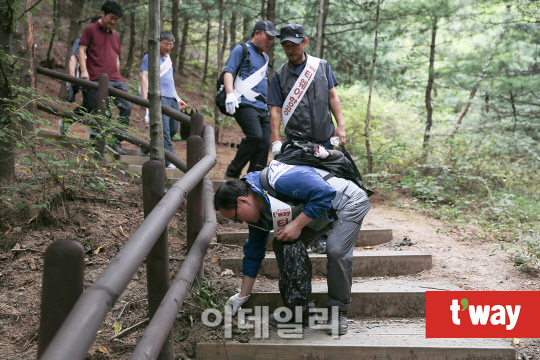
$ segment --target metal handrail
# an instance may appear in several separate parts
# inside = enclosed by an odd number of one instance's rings
[[[37,109],[60,117],[80,121],[89,126],[95,126],[97,125],[95,121],[87,117],[75,114],[76,113],[61,110],[55,107],[54,107],[37,102]],[[127,141],[137,146],[142,147],[150,151],[150,144],[148,141],[120,129],[111,129],[111,131],[124,141]],[[180,171],[187,172],[187,166],[186,162],[168,150],[164,148],[165,158],[176,166]]]
[[[179,272],[144,334],[142,344],[136,348],[133,358],[138,358],[137,349],[152,347],[151,355],[145,352],[144,359],[156,359],[172,327],[178,312],[202,263],[207,249],[215,233],[217,223],[213,203],[213,182],[204,176],[216,165],[216,154],[214,129],[206,125],[201,126],[202,118],[199,113],[199,120],[194,122],[191,131],[203,135],[204,156],[187,171],[186,163],[172,154],[175,159],[171,162],[181,164],[185,174],[170,188],[89,289],[80,296],[62,325],[40,358],[42,360],[60,360],[83,359],[95,339],[96,335],[106,316],[152,249],[187,195],[203,180],[204,223]],[[90,88],[97,88],[98,84],[43,68],[37,68],[39,73]],[[109,88],[110,94],[148,107],[148,101],[121,91]],[[162,105],[163,112],[181,122],[191,124],[190,118],[186,115]],[[114,130],[116,134],[133,143],[148,145],[146,141],[121,130]],[[40,109],[61,116],[73,117],[77,115],[41,104]],[[75,117],[86,122],[93,122],[89,118]],[[170,318],[171,310],[175,314]]]
[[[204,195],[205,223],[182,265],[169,289],[139,342],[129,360],[145,360],[157,358],[170,330],[173,326],[177,315],[187,295],[196,276],[199,267],[203,260],[212,239],[215,233],[215,229],[217,224],[216,213],[213,207],[213,186],[211,180],[205,178],[204,183]]]
[[[41,74],[71,83],[80,86],[95,90],[98,90],[98,83],[93,81],[86,80],[63,73],[55,71],[42,67],[37,67],[36,69],[38,74]],[[149,108],[149,100],[143,98],[115,88],[109,87],[108,90],[110,95],[116,97],[123,99],[144,107]],[[162,105],[162,113],[180,122],[185,125],[190,125],[190,117],[183,113],[173,109],[165,105]]]

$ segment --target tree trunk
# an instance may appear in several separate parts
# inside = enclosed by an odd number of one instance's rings
[[[160,8],[159,6],[160,12],[160,21],[159,30],[160,32],[163,31],[164,22],[165,16],[164,5],[165,1],[160,1]]]
[[[124,78],[129,78],[131,74],[131,70],[133,65],[134,59],[134,55],[136,39],[136,13],[134,8],[130,14],[130,37],[128,54],[123,74]]]
[[[160,68],[159,40],[160,28],[160,0],[150,0],[149,7],[149,26],[148,49],[148,59],[149,79],[148,92],[150,123],[150,127],[151,159],[165,162],[164,151],[164,144],[162,118],[161,105],[161,93]]]
[[[219,8],[218,29],[217,50],[217,58],[218,56],[217,62],[218,72],[216,72],[216,80],[219,75],[219,71],[221,71],[222,67],[223,55],[221,47],[222,43],[223,29],[223,14],[224,0],[218,0]]]
[[[368,102],[367,107],[365,127],[365,138],[367,161],[367,173],[373,173],[373,156],[371,150],[370,142],[369,138],[370,108],[371,103],[373,86],[375,65],[377,56],[378,32],[379,24],[379,20],[380,0],[378,0],[377,4],[376,13],[376,24],[375,33],[374,48],[370,78],[370,84]]]
[[[207,74],[208,70],[209,54],[210,32],[211,28],[211,17],[209,12],[208,11],[207,20],[206,43],[205,60],[205,62],[202,81],[202,86],[206,85]]]
[[[65,60],[65,72],[69,74],[69,64],[72,53],[73,44],[79,36],[81,29],[81,24],[79,23],[84,5],[85,0],[72,0],[71,6],[69,12],[70,25],[69,30]],[[60,90],[58,97],[64,100],[67,96],[67,88],[61,85]]]
[[[32,5],[31,1],[27,0],[25,6],[11,6],[5,1],[0,2],[0,47],[0,102],[0,127],[6,136],[0,137],[0,180],[10,181],[14,180],[15,155],[13,134],[18,132],[16,128],[18,124],[12,118],[13,114],[6,110],[7,105],[13,105],[10,101],[15,100],[12,85],[23,87],[31,87],[34,82],[33,50],[34,39],[33,35],[32,14],[28,13],[25,15],[17,10],[29,9]],[[34,103],[24,107],[33,113]],[[27,123],[18,125],[25,128],[33,126]],[[19,68],[15,70],[14,62],[18,64]]]
[[[329,0],[319,0],[319,14],[317,30],[316,54],[315,56],[319,58],[323,58],[324,46],[324,31],[328,12],[329,4]],[[379,5],[378,5],[377,12],[378,12]]]
[[[461,125],[461,123],[469,108],[472,100],[474,98],[477,91],[479,87],[480,83],[483,79],[490,64],[495,54],[495,50],[493,52],[482,69],[482,71],[479,75],[472,89],[467,101],[463,106],[449,135],[453,137]],[[491,49],[495,49],[496,46],[501,43],[501,38],[504,34],[504,29],[494,42],[491,47]]]
[[[46,63],[48,68],[53,69],[54,63],[54,61],[51,56],[52,49],[54,42],[54,40],[58,31],[59,21],[59,8],[58,1],[54,0],[53,5],[53,30],[49,44],[46,57]]]
[[[173,66],[177,64],[178,58],[178,51],[180,41],[179,40],[179,0],[172,0],[172,27],[171,32],[175,39],[175,45],[172,50],[170,54],[171,59]]]
[[[237,23],[236,12],[233,12],[231,16],[230,25],[230,30],[229,28],[230,36],[230,45],[229,47],[231,51],[235,47],[236,43],[236,31]]]
[[[252,26],[251,23],[251,17],[247,14],[244,15],[243,30],[243,42],[245,42],[251,39]]]
[[[429,145],[432,122],[433,108],[431,102],[431,93],[433,88],[434,78],[434,69],[435,51],[435,47],[437,28],[438,16],[434,16],[432,26],[432,32],[430,48],[429,69],[428,83],[427,84],[425,98],[427,113],[426,127],[425,129],[423,145],[423,150],[426,151]]]
[[[216,72],[216,76],[215,81],[222,70],[223,55],[222,42],[222,34],[224,33],[223,28],[223,14],[224,0],[219,0],[219,19],[218,17],[219,25],[218,31],[217,52],[217,65],[218,71]],[[217,143],[221,129],[220,114],[219,108],[216,105],[214,108],[214,121],[216,134],[215,138]]]
[[[184,20],[180,50],[178,58],[178,72],[183,74],[184,72],[184,66],[186,54],[186,49],[188,37],[190,20],[188,16],[184,16]]]
[[[140,51],[140,59],[142,60],[143,57],[145,52],[144,41],[146,34],[147,24],[147,20],[145,16],[144,20],[143,29],[141,38]]]
[[[275,47],[274,43],[277,41],[274,41],[270,46],[267,52],[268,58],[269,56],[269,69],[268,80],[270,81],[275,71],[274,65],[275,59]],[[275,24],[276,13],[275,12],[276,0],[266,0],[268,1],[267,6],[267,19],[270,21]]]
[[[260,19],[264,20],[265,19],[266,11],[266,0],[262,0],[261,2],[261,6]]]

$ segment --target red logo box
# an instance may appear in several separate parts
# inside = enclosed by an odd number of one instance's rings
[[[426,338],[536,338],[540,337],[540,291],[430,291],[426,291]]]

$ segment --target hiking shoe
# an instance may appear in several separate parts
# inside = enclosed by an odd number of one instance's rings
[[[328,235],[326,234],[325,234],[321,236],[314,239],[312,245],[312,251],[320,254],[325,254],[326,252],[326,248]]]
[[[138,156],[149,157],[150,157],[150,155],[148,151],[144,149],[140,148],[137,153]]]
[[[167,169],[177,169],[177,168],[174,164],[170,163],[167,167]]]
[[[116,152],[117,154],[122,155],[126,155],[126,152],[122,149],[121,145],[115,144],[112,146],[112,150]]]
[[[337,322],[337,324],[333,324],[332,319],[332,312],[329,308],[329,310],[328,314],[329,318],[326,324],[326,333],[329,335],[333,335],[336,325],[337,327],[337,334],[341,336],[346,334],[348,330],[347,313],[347,311],[338,311]]]
[[[296,322],[295,320],[295,316],[294,312],[292,318],[288,321],[281,321],[277,319],[274,313],[272,313],[269,317],[269,324],[273,326],[278,327],[278,325],[290,324],[291,325],[296,324],[300,324],[300,322]],[[308,314],[310,315],[309,316],[302,319],[302,325],[303,327],[307,327],[311,324],[317,324],[318,322],[318,317],[317,313],[313,312]],[[310,301],[309,308],[313,308],[315,307],[313,302],[311,302]],[[283,310],[280,315],[282,316],[280,317],[285,317],[284,312]]]
[[[225,178],[223,179],[227,181],[230,180],[239,179],[239,177],[228,176],[226,173],[223,178]]]

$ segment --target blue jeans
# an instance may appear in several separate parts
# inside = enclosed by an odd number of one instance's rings
[[[173,153],[174,153],[172,142],[172,138],[177,132],[179,125],[178,121],[175,120],[164,114],[162,114],[162,118],[164,141],[164,148],[168,150]],[[162,104],[170,107],[178,111],[179,111],[179,107],[178,102],[175,98],[162,97]],[[166,160],[166,167],[171,163]]]
[[[162,121],[164,140],[164,148],[168,150],[174,154],[174,150],[172,144],[172,137],[178,132],[179,122],[175,120],[164,114],[162,114]],[[170,107],[178,111],[179,111],[179,106],[176,98],[162,97],[162,104]],[[144,153],[149,154],[149,151],[142,148],[141,149]],[[169,161],[165,160],[167,167],[170,163]]]

